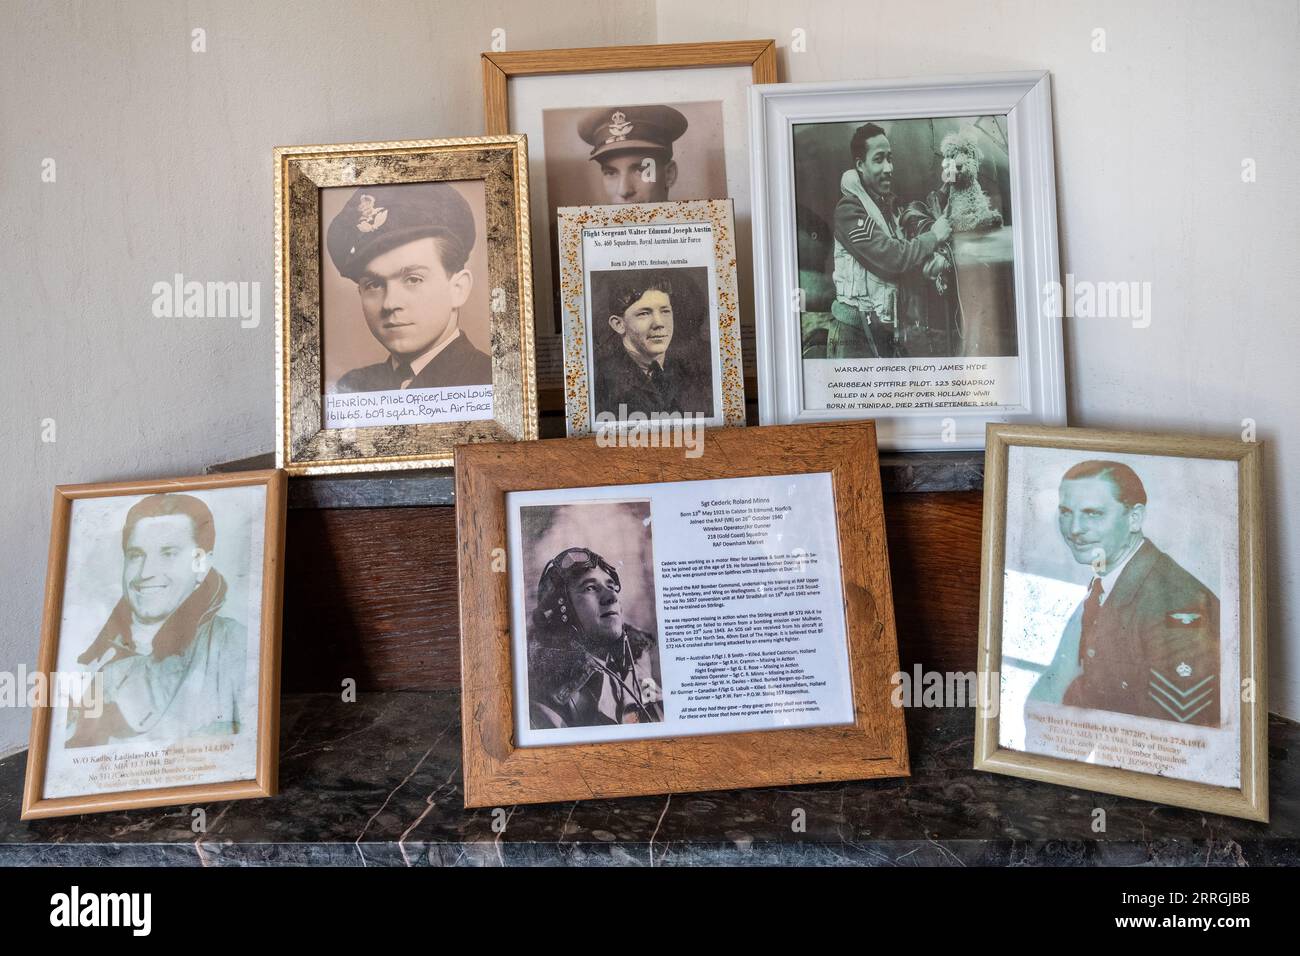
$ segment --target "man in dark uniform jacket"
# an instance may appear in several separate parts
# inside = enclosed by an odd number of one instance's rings
[[[616,570],[600,554],[585,548],[567,548],[546,564],[539,582],[538,597],[527,642],[530,723],[534,729],[653,722],[664,720],[658,648],[654,635],[624,623],[619,597],[621,583]]]
[[[1075,465],[1062,477],[1058,518],[1059,531],[1078,562],[1091,565],[1094,572],[1088,594],[1068,623],[1055,659],[1034,687],[1029,699],[1213,727],[1220,726],[1219,598],[1141,534],[1147,498],[1142,481],[1130,467],[1118,462],[1093,460]]]
[[[326,238],[327,249],[340,274],[357,283],[363,312],[371,333],[390,353],[386,361],[348,371],[337,381],[337,392],[360,392],[492,384],[491,358],[474,347],[459,329],[459,310],[465,305],[473,286],[473,276],[465,266],[475,241],[474,219],[468,204],[452,184],[435,182],[359,188],[329,225]]]
[[[714,414],[710,371],[670,350],[674,335],[673,282],[669,274],[631,270],[615,277],[609,300],[609,324],[618,337],[597,353],[595,364],[595,415],[607,414],[619,420],[635,412],[647,415],[673,413],[710,417]]]

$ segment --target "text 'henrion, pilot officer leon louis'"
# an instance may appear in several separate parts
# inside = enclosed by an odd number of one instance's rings
[[[356,191],[331,222],[326,235],[327,249],[340,275],[357,283],[363,313],[371,334],[389,353],[388,360],[348,371],[336,382],[338,392],[363,392],[491,384],[491,359],[471,344],[459,328],[460,310],[468,301],[475,279],[466,264],[475,242],[474,220],[468,203],[450,183],[434,182],[362,187]]]
[[[1213,727],[1220,726],[1219,598],[1142,534],[1148,496],[1140,477],[1128,466],[1116,461],[1090,460],[1075,465],[1064,474],[1059,487],[1058,530],[1076,561],[1094,568],[1088,593],[1068,622],[1054,658],[1031,692],[1028,699]]]
[[[557,555],[543,568],[527,643],[530,722],[533,729],[652,722],[664,720],[658,648],[654,635],[625,623],[619,598],[622,587],[617,570],[598,553],[586,548],[568,548]]]

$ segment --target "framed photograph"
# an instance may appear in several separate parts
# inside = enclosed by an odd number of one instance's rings
[[[986,692],[978,703],[975,768],[1256,820],[1268,820],[1264,541],[1260,494],[1261,445],[1251,442],[1028,426],[990,425],[986,453],[979,665]]]
[[[762,424],[873,417],[879,426],[881,448],[893,450],[981,449],[986,422],[1065,424],[1062,332],[1050,292],[1060,287],[1049,75],[1035,72],[929,79],[754,86],[750,95],[759,412]]]
[[[749,135],[745,93],[751,84],[777,82],[776,49],[774,40],[743,41],[483,53],[486,131],[526,133],[531,144],[533,257],[537,287],[536,360],[542,410],[561,411],[565,404],[557,213],[560,207],[730,198],[734,201],[741,315],[751,316]],[[747,376],[753,378],[753,328],[745,321]]]
[[[600,429],[646,429],[742,425],[746,420],[732,202],[728,200],[699,200],[665,203],[563,207],[558,210],[564,328],[567,434],[584,435]]]
[[[275,157],[277,300],[277,464],[293,475],[450,466],[457,442],[530,440],[538,433],[532,338],[532,309],[526,140],[520,135],[474,138],[276,148]]]
[[[465,797],[471,807],[908,775],[903,713],[889,701],[897,651],[873,424],[863,423],[708,430],[700,456],[669,447],[600,447],[595,437],[456,449]]]
[[[59,486],[55,489],[50,552],[37,671],[30,686],[35,698],[22,810],[22,819],[275,795],[277,789],[281,594],[286,474],[271,470],[163,480]]]

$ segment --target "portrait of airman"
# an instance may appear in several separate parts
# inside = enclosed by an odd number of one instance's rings
[[[664,718],[658,645],[654,634],[625,621],[621,578],[614,565],[589,547],[568,547],[547,561],[538,583],[527,646],[530,722],[533,729],[661,722]]]
[[[388,353],[386,360],[350,369],[337,380],[336,391],[347,393],[491,384],[491,358],[472,344],[461,327],[460,317],[478,283],[468,263],[477,238],[474,217],[468,202],[451,183],[435,182],[358,187],[328,226],[325,246],[340,276],[354,283],[361,311],[370,334]]]
[[[688,129],[688,120],[679,110],[664,105],[604,107],[588,112],[578,123],[578,134],[590,147],[589,157],[598,172],[603,196],[600,202],[611,204],[666,202],[679,176],[674,153],[674,144]]]
[[[1057,522],[1060,537],[1074,560],[1092,570],[1087,594],[1068,621],[1052,662],[1036,682],[1028,699],[1211,727],[1220,726],[1220,598],[1142,533],[1149,501],[1143,481],[1131,467],[1118,461],[1086,460],[1068,469],[1060,480]]]

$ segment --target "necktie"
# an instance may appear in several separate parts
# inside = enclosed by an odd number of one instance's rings
[[[414,379],[414,372],[410,362],[403,362],[398,364],[394,371],[394,376],[395,388],[399,390],[408,387]]]
[[[1091,640],[1096,623],[1096,619],[1101,607],[1101,598],[1103,591],[1102,583],[1100,577],[1094,577],[1091,584],[1088,595],[1084,603],[1081,626],[1081,636],[1079,648],[1079,662],[1084,663],[1086,650],[1092,647]]]

